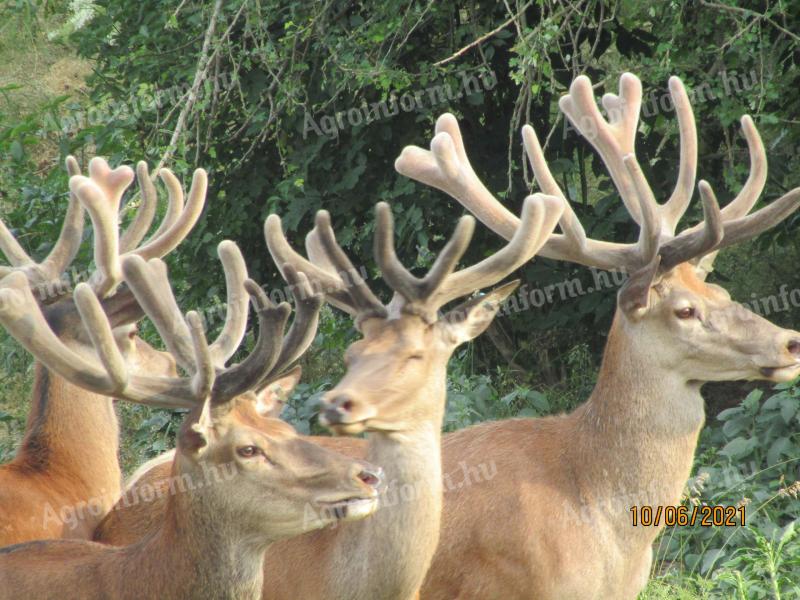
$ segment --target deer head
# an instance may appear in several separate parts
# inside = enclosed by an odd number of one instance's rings
[[[320,421],[340,433],[358,433],[365,430],[391,432],[408,429],[441,413],[445,394],[446,364],[455,348],[483,332],[493,319],[503,301],[517,287],[517,282],[505,285],[485,295],[473,298],[444,314],[438,312],[448,303],[499,281],[532,257],[552,230],[561,213],[560,199],[537,194],[525,200],[519,229],[508,245],[490,257],[470,267],[454,271],[468,245],[474,228],[474,219],[467,216],[460,219],[453,235],[425,277],[417,278],[401,265],[394,250],[392,212],[387,204],[379,203],[376,208],[375,258],[384,280],[395,293],[390,303],[384,305],[371,291],[336,241],[327,211],[317,212],[315,229],[306,238],[308,260],[291,249],[283,234],[279,217],[271,215],[265,224],[265,235],[272,257],[284,273],[292,269],[306,273],[316,289],[323,291],[331,302],[353,316],[363,338],[350,346],[345,354],[346,373],[340,382],[324,396]]]
[[[250,409],[250,404],[235,406],[230,404],[219,406],[203,405],[187,418],[179,434],[174,472],[191,477],[189,487],[205,509],[215,513],[223,510],[234,516],[226,526],[248,536],[261,531],[263,544],[320,528],[335,522],[361,519],[373,513],[377,507],[381,470],[366,463],[328,450],[300,436],[284,421],[260,415]],[[223,485],[203,485],[211,476]]]
[[[701,180],[698,186],[704,209],[703,222],[676,233],[678,223],[690,204],[697,167],[697,138],[692,110],[682,82],[674,76],[668,81],[678,120],[681,152],[678,179],[671,197],[659,204],[637,161],[634,146],[642,95],[641,82],[629,72],[621,76],[619,94],[606,94],[601,100],[609,118],[604,118],[597,107],[590,79],[578,76],[560,102],[561,109],[602,158],[629,214],[640,227],[637,243],[627,244],[590,239],[551,173],[533,128],[523,127],[523,142],[537,182],[544,193],[560,198],[566,206],[559,224],[562,233],[553,233],[542,248],[540,255],[603,269],[625,269],[630,277],[619,293],[616,324],[625,330],[630,351],[643,353],[667,372],[677,372],[685,379],[699,381],[750,379],[789,380],[800,374],[800,333],[777,327],[733,301],[724,289],[705,281],[719,250],[753,237],[779,223],[800,206],[800,188],[791,191],[769,205],[749,215],[766,182],[766,159],[764,147],[750,116],[742,117],[742,128],[750,150],[751,173],[738,195],[721,210],[709,183]],[[517,231],[520,222],[496,200],[476,176],[466,155],[458,124],[453,115],[445,114],[438,120],[430,151],[408,146],[395,163],[398,172],[444,191],[458,200],[490,228],[508,239]]]

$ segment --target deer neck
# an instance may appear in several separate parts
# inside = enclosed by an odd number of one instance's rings
[[[618,314],[611,329],[596,387],[588,401],[573,413],[575,433],[582,443],[574,445],[575,463],[581,467],[574,470],[586,505],[598,507],[614,520],[625,524],[621,531],[650,538],[656,536],[651,528],[630,528],[630,507],[636,505],[665,506],[678,504],[691,468],[698,437],[705,418],[699,382],[688,381],[672,371],[653,365],[652,348],[623,329],[622,319]]]
[[[431,408],[427,414],[412,422],[402,431],[389,433],[373,432],[368,435],[366,460],[383,468],[387,487],[381,498],[381,505],[377,513],[365,520],[346,524],[340,529],[333,560],[329,594],[331,598],[350,598],[354,600],[406,600],[413,598],[422,583],[438,542],[442,505],[441,433],[446,395],[445,375],[443,371],[435,382],[417,391],[417,397],[409,396],[405,402],[407,406],[425,406]]]
[[[137,566],[127,568],[133,572],[148,574],[148,581],[143,581],[142,597],[157,596],[167,598],[207,598],[238,600],[260,599],[264,580],[264,552],[271,541],[247,532],[225,517],[226,508],[210,500],[203,490],[218,484],[208,480],[206,475],[193,473],[188,488],[169,495],[163,524],[160,530],[133,547],[133,555],[129,561]],[[172,477],[177,479],[187,476],[173,468]]]
[[[16,465],[30,471],[45,474],[51,479],[56,489],[61,481],[80,499],[98,501],[111,507],[118,497],[121,489],[121,473],[118,460],[118,421],[110,398],[92,393],[72,385],[36,362],[31,408],[28,416],[25,435],[15,461]]]

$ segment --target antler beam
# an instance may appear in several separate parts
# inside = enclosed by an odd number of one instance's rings
[[[549,169],[534,129],[527,125],[522,128],[523,144],[537,182],[544,193],[562,199],[565,205],[560,222],[561,233],[553,233],[538,253],[543,256],[604,269],[638,270],[652,263],[654,250],[661,254],[661,270],[668,270],[681,262],[713,259],[718,250],[756,235],[780,221],[800,206],[800,190],[793,190],[768,206],[748,216],[766,182],[766,158],[763,144],[750,116],[742,117],[742,127],[750,153],[750,174],[740,193],[721,211],[708,183],[702,180],[699,185],[704,211],[703,222],[676,235],[677,225],[689,206],[697,169],[697,134],[688,94],[679,78],[670,77],[669,88],[678,120],[680,136],[680,167],[675,189],[666,202],[658,203],[635,158],[635,141],[642,95],[641,84],[634,75],[627,73],[620,78],[619,94],[606,94],[601,101],[609,118],[603,118],[597,106],[590,80],[584,76],[577,77],[559,104],[562,110],[577,129],[594,147],[604,162],[631,217],[640,227],[639,240],[633,245],[590,239]],[[438,120],[429,151],[413,146],[405,148],[395,164],[397,171],[419,182],[441,189],[456,199],[488,227],[509,240],[519,226],[519,220],[486,189],[472,169],[466,154],[457,121],[452,115],[444,114]]]

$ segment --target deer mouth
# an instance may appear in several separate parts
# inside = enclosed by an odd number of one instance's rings
[[[325,424],[335,435],[355,435],[367,432],[371,432],[392,433],[406,430],[408,427],[405,422],[397,422],[386,420],[381,420],[374,417],[352,422],[331,424]]]
[[[370,515],[376,511],[378,507],[378,495],[370,497],[354,497],[332,502],[325,502],[319,504],[331,517],[333,521],[348,521],[361,519]]]
[[[365,432],[368,428],[367,424],[368,420],[367,419],[359,421],[342,423],[321,423],[330,429],[337,435],[356,435]],[[319,422],[323,422],[321,418]]]
[[[800,373],[800,363],[794,363],[794,364],[782,366],[762,367],[759,370],[761,375],[770,381],[781,382],[789,382],[796,378]]]

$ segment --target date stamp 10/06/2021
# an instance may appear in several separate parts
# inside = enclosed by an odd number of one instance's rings
[[[711,506],[707,505],[693,506],[654,506],[645,505],[641,506],[631,506],[630,510],[633,526],[682,526],[698,524],[702,527],[725,527],[745,525],[745,506]]]

